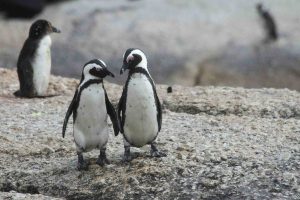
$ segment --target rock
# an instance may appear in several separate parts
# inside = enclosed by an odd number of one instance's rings
[[[287,43],[280,42],[272,44],[266,45],[233,46],[227,47],[209,58],[198,63],[198,71],[194,77],[194,85],[211,85],[220,86],[224,85],[229,86],[239,86],[249,88],[271,87],[278,88],[288,88],[300,91],[299,77],[300,69],[299,65],[300,63],[298,47],[292,48],[286,47]]]
[[[14,192],[0,192],[0,198],[4,200],[61,200],[64,198],[56,198],[37,194],[33,195],[29,194],[25,194]]]
[[[272,12],[278,23],[280,36],[278,48],[261,49],[261,60],[255,48],[263,37],[255,8],[256,1],[248,1],[228,0],[225,5],[220,6],[218,1],[203,0],[182,2],[175,0],[130,1],[124,0],[115,1],[99,0],[78,0],[76,1],[67,1],[47,7],[44,12],[35,18],[46,18],[63,31],[61,34],[53,35],[52,58],[52,70],[53,74],[79,78],[84,63],[93,58],[102,58],[115,74],[119,72],[122,62],[122,56],[127,48],[136,47],[143,49],[148,57],[150,71],[156,82],[161,83],[194,85],[197,81],[202,85],[212,84],[217,85],[224,84],[238,86],[263,86],[286,87],[298,90],[299,80],[295,74],[299,73],[299,40],[297,26],[299,2],[294,0],[292,4],[282,4],[277,1],[268,1],[267,6]],[[0,27],[6,27],[0,30],[1,39],[0,44],[0,67],[15,68],[19,52],[28,34],[28,30],[33,20],[8,20],[0,19]],[[119,83],[124,82],[124,77],[109,80]],[[282,79],[276,78],[284,74],[289,78]],[[269,64],[273,59],[275,63]],[[269,57],[274,53],[275,57]],[[255,81],[250,83],[253,77]]]
[[[84,155],[92,163],[88,171],[79,172],[76,167],[77,158],[72,133],[72,123],[68,126],[65,139],[60,135],[64,116],[79,80],[52,76],[49,91],[60,94],[52,98],[16,99],[12,94],[18,87],[15,71],[0,68],[0,118],[2,119],[0,139],[0,199],[153,199],[200,199],[298,199],[300,172],[299,126],[300,93],[286,89],[251,89],[220,87],[190,87],[174,86],[173,93],[166,94],[167,85],[157,85],[158,93],[164,105],[163,124],[161,132],[157,139],[157,145],[160,150],[167,152],[168,156],[163,158],[150,158],[149,147],[138,149],[132,147],[132,153],[137,156],[129,165],[122,162],[123,149],[122,136],[114,137],[111,126],[107,154],[111,164],[104,167],[97,166],[98,149]],[[105,82],[108,94],[115,105],[122,91],[121,86]]]

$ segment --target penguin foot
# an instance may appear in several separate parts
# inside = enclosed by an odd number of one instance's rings
[[[77,168],[79,171],[84,170],[88,170],[89,162],[90,161],[85,161],[81,152],[77,152],[78,156],[78,161]]]
[[[167,155],[167,154],[163,152],[156,150],[158,151],[154,151],[151,149],[150,153],[152,157],[166,157]]]
[[[151,149],[150,153],[152,157],[166,157],[167,156],[166,153],[159,151],[158,150],[156,146],[152,143],[151,145]]]
[[[110,162],[106,157],[104,158],[99,156],[96,162],[96,163],[102,167],[106,164],[110,164]]]
[[[96,162],[97,164],[103,167],[105,164],[110,164],[110,161],[107,159],[106,154],[106,148],[103,148],[100,150],[100,154]]]
[[[122,160],[124,162],[129,162],[133,160],[133,157],[129,154],[126,155],[125,153]]]
[[[78,162],[77,167],[77,168],[79,171],[86,170],[84,171],[88,170],[89,162],[85,161],[81,161],[83,162]]]
[[[125,162],[130,162],[133,158],[130,153],[130,146],[124,146],[125,150],[124,155],[122,161]]]

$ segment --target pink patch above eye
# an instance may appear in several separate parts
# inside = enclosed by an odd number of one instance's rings
[[[130,62],[128,61],[133,61],[134,60],[134,56],[130,55],[129,55],[126,60],[128,64]]]

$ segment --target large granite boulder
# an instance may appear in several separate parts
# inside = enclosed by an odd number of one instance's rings
[[[231,0],[222,3],[218,0],[183,1],[173,0],[143,0],[135,1],[121,0],[115,1],[99,0],[68,1],[50,6],[40,15],[35,18],[45,18],[51,21],[56,26],[62,30],[62,34],[53,36],[52,58],[53,62],[53,73],[66,76],[79,77],[82,66],[85,62],[93,58],[103,58],[116,74],[121,66],[122,56],[125,50],[130,47],[138,47],[144,50],[148,56],[151,73],[158,83],[173,83],[194,85],[195,79],[195,72],[185,68],[188,64],[197,72],[199,64],[211,59],[217,58],[216,70],[211,70],[217,78],[213,81],[200,82],[204,84],[225,84],[230,83],[230,76],[227,82],[221,81],[228,76],[219,77],[217,74],[232,73],[237,77],[242,79],[240,66],[248,64],[249,60],[255,63],[258,58],[252,55],[253,46],[259,45],[263,37],[255,7],[256,2],[248,1]],[[282,56],[277,60],[284,71],[289,64],[285,62],[295,55],[299,55],[299,39],[296,27],[300,4],[298,0],[291,0],[287,3],[282,3],[282,0],[268,0],[264,3],[272,12],[278,24],[279,30],[279,40]],[[27,35],[29,27],[33,20],[2,20],[0,22],[0,37],[0,66],[15,67],[18,54]],[[257,86],[264,86],[264,81],[272,82],[272,78],[257,80]],[[293,60],[293,67],[299,68],[299,60]],[[228,59],[236,59],[239,61],[227,63]],[[111,81],[122,82],[123,78],[118,78]],[[288,68],[286,73],[289,75],[293,72]],[[260,70],[255,67],[254,71],[258,74]],[[242,85],[240,81],[231,85]],[[187,74],[182,81],[183,73]],[[270,68],[267,64],[263,68]],[[260,54],[264,57],[269,55]]]
[[[92,161],[88,171],[79,172],[76,168],[77,158],[72,133],[71,122],[66,133],[66,138],[62,138],[61,133],[64,116],[78,80],[52,76],[49,92],[62,94],[53,98],[21,99],[13,97],[12,92],[18,88],[15,71],[0,69],[0,112],[1,124],[0,141],[0,199],[50,199],[55,197],[65,199],[258,199],[271,199],[294,200],[299,199],[300,189],[299,185],[300,175],[300,120],[300,93],[286,89],[251,89],[220,87],[191,87],[173,86],[173,93],[166,94],[166,85],[158,85],[158,92],[163,104],[163,126],[157,141],[160,149],[167,152],[168,156],[163,158],[150,158],[149,147],[132,148],[132,152],[138,157],[129,164],[122,163],[123,145],[121,135],[114,138],[111,125],[107,154],[112,164],[101,167],[95,163],[99,152],[95,150],[85,155]],[[115,105],[121,93],[121,86],[106,82],[105,86],[112,101]]]

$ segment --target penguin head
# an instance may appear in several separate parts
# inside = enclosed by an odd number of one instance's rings
[[[102,79],[106,77],[107,75],[113,77],[114,77],[114,74],[112,73],[107,69],[106,65],[102,60],[98,59],[93,59],[85,64],[83,68],[81,81],[85,80],[84,79],[88,80],[93,79]]]
[[[51,23],[46,20],[40,19],[36,21],[31,25],[29,33],[29,37],[35,39],[41,38],[53,32],[58,33],[62,32],[61,31],[53,26],[52,25]]]
[[[139,49],[135,48],[131,48],[127,49],[123,56],[123,65],[120,71],[120,74],[123,74],[124,71],[128,69],[129,70],[131,70],[137,67],[139,67],[143,68],[147,70],[147,59],[144,53],[144,52]]]
[[[264,7],[262,3],[257,3],[256,6],[257,11],[262,12],[264,11]]]

